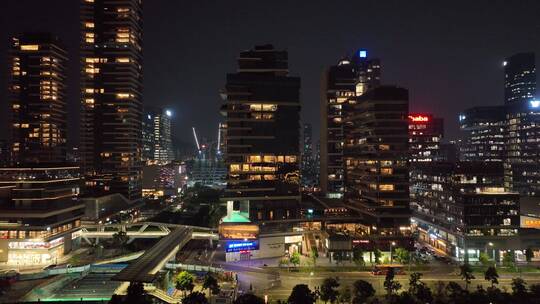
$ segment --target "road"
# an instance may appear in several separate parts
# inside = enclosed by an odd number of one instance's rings
[[[346,284],[352,289],[352,283],[357,280],[361,279],[371,283],[380,295],[384,292],[383,285],[384,279],[384,275],[380,276],[373,275],[369,272],[315,272],[312,274],[304,272],[299,273],[289,272],[281,272],[280,278],[281,282],[280,286],[268,279],[268,275],[257,273],[239,273],[240,287],[243,290],[249,290],[250,284],[257,294],[262,295],[269,295],[270,299],[284,299],[288,297],[293,287],[298,284],[308,284],[312,291],[316,286],[320,286],[324,279],[330,277],[338,277],[342,288]],[[456,282],[464,286],[464,282],[456,273],[439,271],[425,272],[421,280],[433,288],[440,281],[447,282],[452,281]],[[517,277],[519,274],[501,274],[499,280],[499,287],[505,287],[510,291],[512,278]],[[540,274],[529,274],[525,273],[520,276],[530,285],[540,283]],[[484,279],[483,275],[475,273],[476,279],[471,281],[471,285],[474,289],[478,285],[482,285],[486,288],[491,284]],[[402,286],[402,290],[408,288],[409,274],[404,275],[397,275],[396,279]]]

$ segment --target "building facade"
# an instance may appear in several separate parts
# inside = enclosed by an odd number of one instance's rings
[[[348,207],[359,212],[362,218],[362,233],[369,243],[369,249],[377,248],[386,250],[394,245],[412,249],[412,240],[410,228],[409,189],[409,170],[408,166],[409,148],[408,90],[392,86],[380,86],[367,92],[361,96],[353,98],[348,104],[347,115],[345,122],[345,142],[346,182],[347,189],[345,199]]]
[[[338,64],[329,68],[323,75],[321,98],[321,137],[320,142],[321,148],[320,153],[320,182],[321,190],[328,198],[342,198],[345,190],[344,180],[345,172],[343,158],[344,132],[343,125],[345,115],[344,104],[353,97],[360,96],[369,89],[376,87],[380,84],[380,60],[368,58],[366,50],[358,50],[352,57],[340,60]]]
[[[444,123],[442,118],[435,118],[432,114],[418,113],[412,113],[408,115],[409,125],[409,144],[410,154],[409,161],[412,163],[438,161],[444,157],[441,153],[441,143],[444,132]]]
[[[153,108],[146,108],[144,115],[147,119],[143,119],[143,154],[147,154],[149,160],[160,163],[169,163],[174,160],[174,153],[172,145],[171,123],[172,111],[167,109]]]
[[[460,161],[484,161],[488,162],[492,161],[501,162],[505,159],[505,135],[506,121],[505,116],[506,110],[506,106],[484,106],[470,108],[459,114],[459,121],[460,129],[463,135],[463,141],[460,147]]]
[[[480,253],[488,251],[499,261],[501,251],[519,248],[519,244],[513,242],[518,235],[520,226],[519,207],[519,194],[505,191],[503,185],[503,164],[499,162],[460,162],[456,163],[442,162],[431,163],[419,164],[411,169],[411,206],[413,210],[413,222],[417,229],[420,241],[428,243],[437,249],[459,260],[478,260]]]
[[[316,186],[319,182],[316,180],[315,165],[315,161],[313,147],[313,140],[312,125],[309,123],[303,123],[302,140],[302,148],[301,171],[301,179],[302,187],[306,187],[308,188]]]
[[[527,102],[536,97],[536,78],[535,57],[535,53],[519,53],[505,59],[503,63],[505,76],[504,81],[505,86],[504,90],[505,104],[520,103]]]
[[[11,146],[13,163],[17,165],[29,163],[58,163],[66,161],[66,126],[67,122],[65,89],[67,54],[57,37],[48,33],[26,33],[12,39],[10,55],[11,77],[9,86],[11,105]]]
[[[81,67],[81,155],[83,168],[86,178],[86,186],[89,194],[97,196],[118,193],[132,201],[140,199],[142,194],[142,98],[142,13],[140,0],[81,0]]]
[[[289,76],[288,63],[288,52],[277,50],[271,45],[261,45],[240,53],[237,73],[227,74],[226,90],[222,93],[225,103],[222,109],[226,116],[227,131],[225,136],[225,162],[228,168],[227,183],[224,198],[227,202],[228,210],[250,221],[262,221],[297,217],[300,198],[300,152],[299,148],[300,136],[300,102],[299,98],[300,78]]]

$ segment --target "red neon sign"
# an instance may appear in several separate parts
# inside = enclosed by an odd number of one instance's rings
[[[429,117],[429,116],[418,114],[414,114],[416,115],[409,115],[408,117],[410,121],[415,122],[428,122],[430,120]]]

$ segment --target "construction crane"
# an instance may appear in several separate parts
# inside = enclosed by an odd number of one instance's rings
[[[199,155],[202,153],[199,143],[196,132],[195,127],[192,127],[193,134],[197,148]]]

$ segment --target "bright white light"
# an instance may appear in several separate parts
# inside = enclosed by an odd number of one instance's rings
[[[536,108],[540,107],[540,100],[532,100],[530,101],[530,105],[532,108]]]
[[[506,66],[507,65],[507,61],[504,61],[503,64],[503,66]]]
[[[148,113],[147,117],[150,121],[151,118],[151,115],[149,114]]]
[[[171,117],[172,115],[172,111],[170,110],[166,110],[165,112],[168,117]]]

